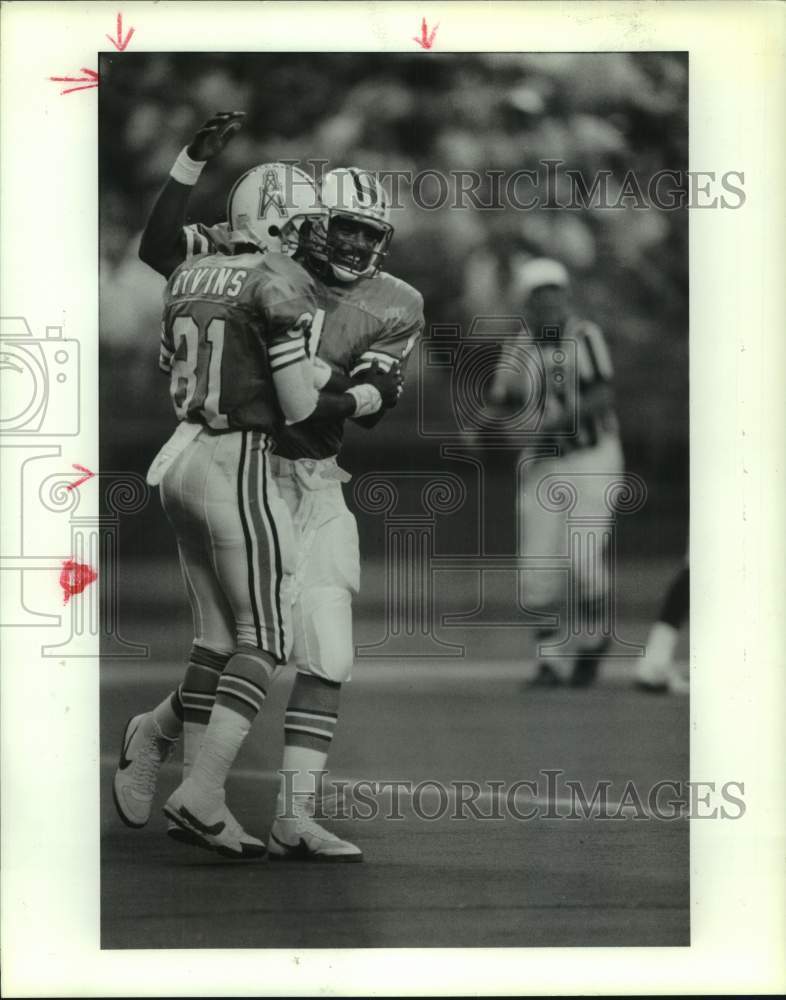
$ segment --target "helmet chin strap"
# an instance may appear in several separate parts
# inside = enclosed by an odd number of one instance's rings
[[[336,264],[332,263],[330,265],[333,275],[340,281],[346,283],[350,283],[363,276],[363,274],[352,272]]]

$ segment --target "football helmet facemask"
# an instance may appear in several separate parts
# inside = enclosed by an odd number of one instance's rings
[[[227,217],[231,229],[248,237],[250,242],[262,249],[292,255],[300,248],[304,223],[313,218],[322,218],[324,211],[313,181],[301,170],[291,165],[274,162],[261,164],[249,170],[236,181],[229,195],[227,206]]]
[[[355,167],[334,169],[324,176],[321,192],[321,201],[327,212],[320,218],[310,218],[305,243],[306,254],[322,268],[329,267],[335,277],[342,281],[350,282],[362,277],[371,277],[378,271],[388,251],[394,230],[389,221],[390,207],[386,193],[373,173]]]

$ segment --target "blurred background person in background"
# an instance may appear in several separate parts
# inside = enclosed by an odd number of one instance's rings
[[[667,590],[658,619],[649,632],[645,657],[636,663],[635,684],[639,689],[654,693],[688,694],[689,682],[674,662],[679,633],[689,614],[690,584],[688,556]]]
[[[519,554],[525,557],[572,557],[568,574],[559,568],[531,567],[522,574],[524,605],[530,610],[557,616],[555,625],[537,629],[539,660],[531,685],[553,687],[566,682],[578,688],[592,683],[608,641],[601,628],[610,580],[605,535],[613,515],[605,500],[609,483],[623,472],[623,458],[611,388],[613,372],[608,346],[598,325],[577,316],[571,304],[568,272],[561,262],[547,258],[534,258],[520,265],[514,277],[514,301],[517,297],[531,338],[539,348],[543,366],[543,407],[533,445],[523,449],[519,470],[517,509]],[[507,353],[516,350],[516,345],[503,349],[491,393],[491,401],[504,412],[505,408],[520,409],[537,387],[529,384],[526,365],[519,365]],[[549,504],[547,497],[551,487],[560,491],[563,482],[577,497],[571,506]],[[568,526],[568,516],[591,518],[586,527]],[[559,641],[565,630],[566,618],[573,637],[567,650]]]

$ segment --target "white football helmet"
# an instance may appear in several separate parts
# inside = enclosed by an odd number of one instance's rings
[[[356,167],[334,169],[323,177],[320,199],[328,215],[310,221],[306,246],[306,253],[324,267],[329,265],[336,278],[349,282],[361,277],[370,277],[376,273],[387,253],[394,230],[390,222],[390,205],[386,192],[373,173]]]
[[[291,165],[274,162],[262,164],[251,169],[239,178],[230,192],[227,207],[227,217],[231,229],[246,234],[251,242],[263,249],[292,255],[298,250],[300,243],[300,231],[304,222],[311,217],[321,217],[324,213],[314,182],[301,170]]]

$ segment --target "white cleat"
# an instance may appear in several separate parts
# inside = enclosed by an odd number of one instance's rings
[[[164,805],[163,810],[168,819],[180,830],[176,836],[170,828],[169,834],[173,839],[219,853],[235,859],[261,858],[267,851],[263,842],[247,833],[227,808],[223,794],[209,798],[202,793],[191,778],[187,778],[172,794]]]
[[[320,826],[313,818],[313,797],[295,796],[289,814],[284,815],[283,803],[280,796],[277,805],[277,816],[273,824],[268,843],[268,855],[271,860],[282,861],[298,861],[355,863],[363,861],[363,854],[357,846],[341,839]]]
[[[670,674],[668,682],[668,689],[671,694],[680,695],[688,695],[690,690],[689,680],[681,674],[675,667]]]
[[[150,713],[143,713],[129,719],[122,738],[120,757],[113,781],[113,798],[120,818],[129,827],[140,828],[146,825],[150,817],[160,767],[172,754],[176,740],[165,737]]]
[[[634,683],[639,689],[653,693],[668,693],[686,696],[689,692],[689,681],[682,676],[675,664],[658,660],[646,655],[639,663],[636,669]]]

